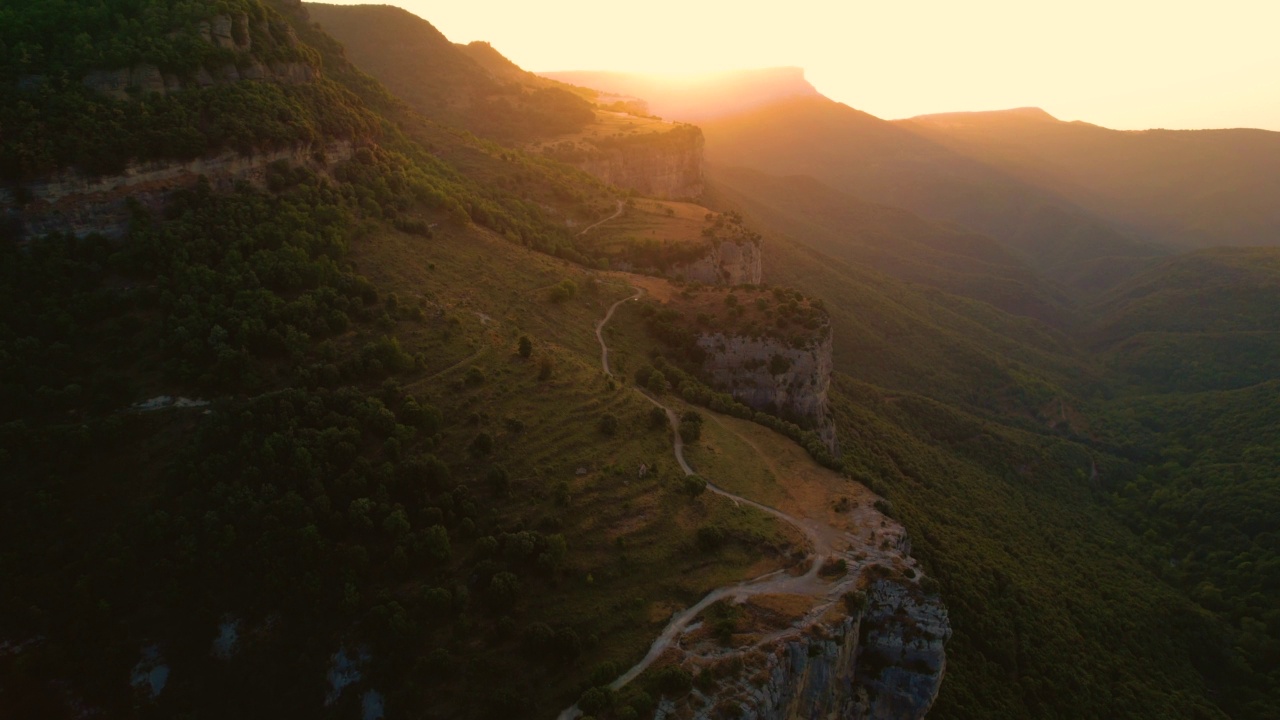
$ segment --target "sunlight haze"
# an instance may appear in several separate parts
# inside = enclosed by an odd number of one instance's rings
[[[1280,61],[1272,33],[1280,23],[1280,4],[1255,0],[1228,0],[1216,4],[1085,0],[1073,3],[1032,3],[1008,1],[893,3],[801,1],[784,5],[660,0],[634,5],[568,0],[528,3],[475,0],[464,3],[406,0],[397,3],[431,22],[454,42],[486,41],[522,67],[535,71],[594,70],[667,73],[786,66],[804,67],[810,82],[831,98],[887,119],[941,112],[1039,106],[1063,120],[1079,119],[1119,129],[1237,127],[1280,129],[1280,94],[1274,89]]]

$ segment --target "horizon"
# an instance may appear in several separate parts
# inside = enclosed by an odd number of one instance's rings
[[[887,120],[954,112],[983,112],[1035,106],[1063,121],[1083,121],[1118,130],[1251,128],[1280,131],[1280,94],[1265,90],[1280,72],[1280,53],[1270,52],[1269,29],[1280,23],[1280,8],[1237,0],[1206,14],[1198,9],[1170,8],[1144,0],[1118,8],[1100,0],[1054,9],[1031,8],[1008,0],[979,0],[964,7],[929,7],[925,24],[919,7],[825,7],[823,2],[803,1],[783,13],[745,9],[720,2],[691,6],[660,0],[628,15],[582,0],[560,0],[535,7],[490,0],[461,4],[437,4],[424,0],[390,2],[427,20],[454,43],[487,42],[519,66],[533,72],[619,72],[658,75],[700,74],[780,67],[802,67],[809,82],[826,97]],[[618,27],[626,24],[626,35],[593,29]],[[337,5],[374,4],[352,0],[333,0]],[[1052,24],[1053,34],[1036,33]]]

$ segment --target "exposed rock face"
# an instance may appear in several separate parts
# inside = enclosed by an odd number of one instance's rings
[[[947,612],[936,597],[923,596],[908,584],[879,579],[868,588],[858,659],[859,667],[880,669],[878,673],[864,672],[857,679],[857,711],[849,717],[866,718],[920,718],[931,708],[945,670],[944,644],[951,634]]]
[[[216,188],[229,188],[241,180],[260,185],[264,181],[267,165],[280,160],[321,169],[331,163],[349,159],[354,151],[351,144],[343,141],[322,149],[307,146],[248,156],[230,152],[180,163],[139,163],[131,165],[120,175],[92,178],[73,171],[64,171],[24,188],[26,202],[20,207],[12,191],[0,189],[0,216],[17,221],[20,238],[31,238],[54,232],[68,232],[79,235],[97,232],[109,237],[124,235],[128,228],[130,199],[139,203],[146,209],[158,210],[173,191],[194,185],[203,176]]]
[[[937,597],[925,596],[909,582],[880,580],[867,591],[868,608],[855,616],[835,617],[798,629],[795,633],[742,654],[743,666],[739,674],[694,700],[701,707],[689,714],[668,703],[655,714],[655,720],[690,716],[696,720],[716,720],[725,707],[736,707],[742,720],[838,719],[843,720],[918,720],[926,715],[936,697],[945,673],[945,643],[951,634],[947,613]],[[885,653],[899,647],[906,648],[891,658]],[[898,646],[904,634],[911,638]]]
[[[705,256],[691,263],[674,266],[666,274],[711,285],[719,285],[760,284],[762,276],[761,247],[752,241],[723,241],[714,243]]]
[[[946,667],[945,644],[951,635],[948,614],[939,596],[925,591],[903,527],[877,509],[864,500],[852,513],[850,529],[835,557],[847,563],[848,573],[816,588],[809,603],[798,602],[799,595],[759,596],[741,601],[731,643],[712,637],[702,625],[690,625],[668,651],[667,664],[678,665],[694,676],[709,671],[712,683],[699,682],[687,697],[660,702],[656,720],[715,720],[731,716],[747,720],[919,720],[929,711],[941,686]]]
[[[703,191],[703,138],[701,133],[687,131],[659,134],[653,141],[629,143],[598,148],[587,157],[572,164],[610,184],[633,190],[642,195],[662,199],[686,199],[699,197]]]
[[[92,71],[82,80],[85,86],[105,96],[122,100],[128,99],[131,93],[146,95],[153,93],[166,94],[189,88],[247,80],[273,81],[288,84],[298,84],[313,81],[317,76],[317,69],[304,62],[294,61],[290,62],[276,61],[266,64],[252,54],[254,33],[270,39],[272,43],[290,48],[298,47],[299,41],[288,23],[261,21],[255,24],[244,13],[231,16],[218,16],[198,24],[196,32],[204,41],[239,53],[237,61],[211,71],[201,67],[187,77],[162,72],[155,64],[139,64],[131,67]]]
[[[826,323],[806,345],[797,347],[777,338],[728,335],[721,333],[703,334],[698,337],[698,344],[707,354],[703,367],[703,375],[714,386],[754,409],[771,411],[804,421],[813,426],[833,453],[837,452],[834,422],[829,418],[828,393],[833,366],[831,328]]]

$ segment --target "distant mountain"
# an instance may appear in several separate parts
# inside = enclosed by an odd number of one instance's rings
[[[805,78],[802,68],[785,67],[753,70],[732,71],[697,75],[651,74],[582,71],[539,73],[544,77],[605,92],[643,98],[653,113],[666,119],[687,122],[698,122],[737,114],[772,103],[796,97],[820,97],[819,93]]]
[[[522,71],[487,44],[455,45],[430,23],[402,9],[385,5],[331,5],[306,3],[306,8],[315,22],[344,45],[350,59],[420,113],[479,135],[505,141],[521,141],[554,134],[575,132],[594,120],[591,102],[569,88]]]
[[[1057,277],[1073,264],[1105,257],[1148,256],[1160,252],[1119,232],[1060,195],[1035,186],[995,166],[967,156],[905,128],[819,96],[791,99],[704,124],[709,162],[746,166],[777,175],[809,175],[839,190],[880,203],[905,208],[932,219],[953,221],[998,238],[1037,268]]]
[[[1008,313],[1036,318],[1053,326],[1066,323],[1066,295],[1047,286],[1022,258],[992,238],[957,226],[929,221],[906,210],[863,201],[806,176],[773,176],[749,169],[717,167],[708,170],[714,181],[709,198],[734,203],[768,228],[787,235],[804,244],[859,266],[871,266],[889,275],[989,303]]]
[[[894,123],[961,154],[998,168],[1023,181],[1059,195],[1113,223],[1153,240],[1193,247],[1221,245],[1280,245],[1280,133],[1255,129],[1117,131],[1082,122],[1064,122],[1035,107],[1005,111],[927,115]]]

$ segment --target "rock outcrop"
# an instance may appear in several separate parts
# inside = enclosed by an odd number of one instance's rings
[[[617,142],[601,142],[583,157],[569,161],[584,171],[620,188],[633,190],[641,195],[662,199],[687,199],[699,197],[703,191],[703,137],[700,130],[687,126],[681,126],[669,132],[625,139]]]
[[[251,155],[228,152],[184,162],[166,163],[134,163],[118,176],[92,177],[70,170],[58,173],[23,188],[23,202],[19,203],[12,190],[0,189],[0,217],[17,226],[18,239],[28,239],[55,232],[66,232],[81,236],[95,232],[108,237],[119,237],[127,231],[133,201],[150,211],[158,211],[174,190],[192,187],[203,177],[215,188],[228,189],[241,181],[261,186],[265,180],[267,166],[279,160],[322,170],[330,164],[349,159],[354,151],[351,143],[341,142],[322,148],[307,146]]]
[[[762,264],[761,249],[758,243],[750,241],[716,241],[710,246],[706,255],[690,263],[673,266],[665,274],[669,276],[699,282],[710,285],[725,285],[760,284],[762,277]]]
[[[164,72],[154,64],[140,63],[130,67],[93,70],[81,80],[85,86],[101,95],[125,101],[133,94],[146,95],[157,93],[163,95],[187,89],[248,80],[273,81],[288,84],[298,84],[313,81],[318,75],[317,69],[307,62],[274,60],[267,62],[255,56],[253,36],[265,38],[266,44],[291,49],[299,48],[299,41],[290,25],[282,21],[253,21],[244,13],[231,16],[218,16],[197,25],[196,34],[206,42],[236,53],[236,61],[213,68],[202,67],[184,75]]]
[[[829,415],[828,394],[833,367],[831,327],[827,322],[803,344],[768,336],[753,337],[720,333],[705,333],[698,336],[697,343],[706,353],[702,374],[710,384],[756,410],[765,410],[802,423],[815,429],[833,454],[837,454],[835,426]]]
[[[855,711],[850,718],[919,718],[925,715],[937,694],[946,666],[944,646],[951,633],[947,612],[937,597],[923,595],[914,585],[880,579],[870,585],[865,594],[867,605],[862,617],[858,665],[865,672],[855,673],[856,698]]]
[[[741,670],[711,690],[696,692],[689,709],[665,702],[654,720],[689,716],[695,720],[716,720],[727,709],[742,720],[838,719],[843,720],[918,720],[926,716],[936,697],[945,672],[945,643],[951,633],[947,612],[936,597],[927,597],[909,582],[881,580],[867,590],[868,609],[843,618],[838,614],[740,654],[726,653],[715,662],[720,668],[741,661]]]
[[[702,623],[691,624],[668,651],[662,664],[679,666],[697,679],[689,696],[661,701],[655,720],[715,720],[731,716],[746,720],[918,720],[926,715],[938,694],[946,669],[945,645],[951,635],[948,613],[939,596],[928,591],[901,524],[883,515],[866,496],[849,518],[855,530],[845,537],[845,546],[833,557],[824,558],[828,568],[838,561],[848,568],[806,598],[801,595],[756,596],[733,604],[735,619],[731,637],[707,631],[710,618],[704,613]]]

